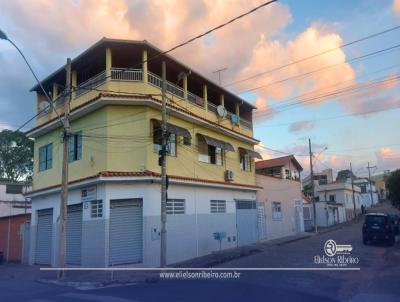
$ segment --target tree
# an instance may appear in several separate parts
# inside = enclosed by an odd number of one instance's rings
[[[387,181],[386,186],[389,191],[389,197],[392,202],[393,205],[399,208],[400,206],[400,169],[396,170],[397,171],[392,172]]]
[[[7,130],[0,131],[0,178],[6,181],[13,182],[29,179],[31,177],[33,169],[33,141],[26,136],[23,132]]]

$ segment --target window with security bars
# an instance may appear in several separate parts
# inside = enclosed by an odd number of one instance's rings
[[[185,214],[185,200],[183,199],[168,199],[166,205],[166,210],[167,214],[174,215],[181,214]]]
[[[91,217],[94,218],[98,218],[103,216],[103,204],[102,200],[98,200],[94,201],[91,201]]]
[[[210,209],[211,213],[226,213],[226,201],[224,200],[211,200],[210,203]]]
[[[272,219],[275,220],[281,220],[282,218],[282,213],[281,202],[273,202],[272,205]]]

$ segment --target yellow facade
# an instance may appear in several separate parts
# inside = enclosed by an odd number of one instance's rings
[[[131,106],[109,105],[72,122],[71,127],[72,134],[82,130],[82,159],[69,163],[69,180],[75,180],[91,176],[101,171],[116,171],[127,172],[148,170],[155,172],[161,172],[158,163],[158,155],[153,149],[152,126],[151,118],[161,120],[161,111],[145,106]],[[178,138],[176,156],[167,156],[168,174],[178,176],[219,181],[224,181],[224,170],[232,170],[235,174],[235,183],[255,185],[254,162],[252,161],[251,172],[240,171],[238,147],[253,149],[252,145],[244,143],[238,140],[170,115],[168,122],[175,125],[188,129],[192,136],[192,144],[188,146],[183,144],[182,140]],[[62,144],[61,137],[62,129],[60,128],[35,139],[34,173],[33,186],[34,190],[48,187],[59,184],[61,179]],[[235,148],[235,152],[225,151],[225,158],[223,167],[198,161],[197,138],[197,133],[203,134],[221,140],[228,142]],[[39,172],[39,147],[53,142],[53,165],[51,169]]]

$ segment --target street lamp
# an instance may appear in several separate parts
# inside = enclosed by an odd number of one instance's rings
[[[59,120],[64,124],[53,103],[51,99],[38,78],[30,64],[23,53],[17,45],[7,36],[5,32],[0,29],[0,38],[1,40],[5,40],[9,42],[15,47],[22,57],[30,70],[35,79],[37,83],[40,87],[46,97],[47,100],[49,104],[55,112]]]

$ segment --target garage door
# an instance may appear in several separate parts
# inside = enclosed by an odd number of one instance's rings
[[[53,209],[46,209],[44,210],[38,210],[38,218],[36,239],[35,262],[36,264],[47,265],[51,264],[52,247],[53,219]]]
[[[248,200],[236,200],[236,205],[237,227],[237,238],[239,246],[251,244],[257,242],[258,238],[258,221],[256,205],[256,201]]]
[[[127,199],[123,200],[110,200],[110,225],[109,229],[110,237],[110,265],[129,264],[142,262],[143,256],[143,204],[142,199]]]
[[[82,204],[78,204],[76,205],[72,205],[68,206],[67,215],[67,227],[66,231],[67,235],[66,248],[66,260],[67,264],[72,264],[79,265],[81,264],[82,234]]]

